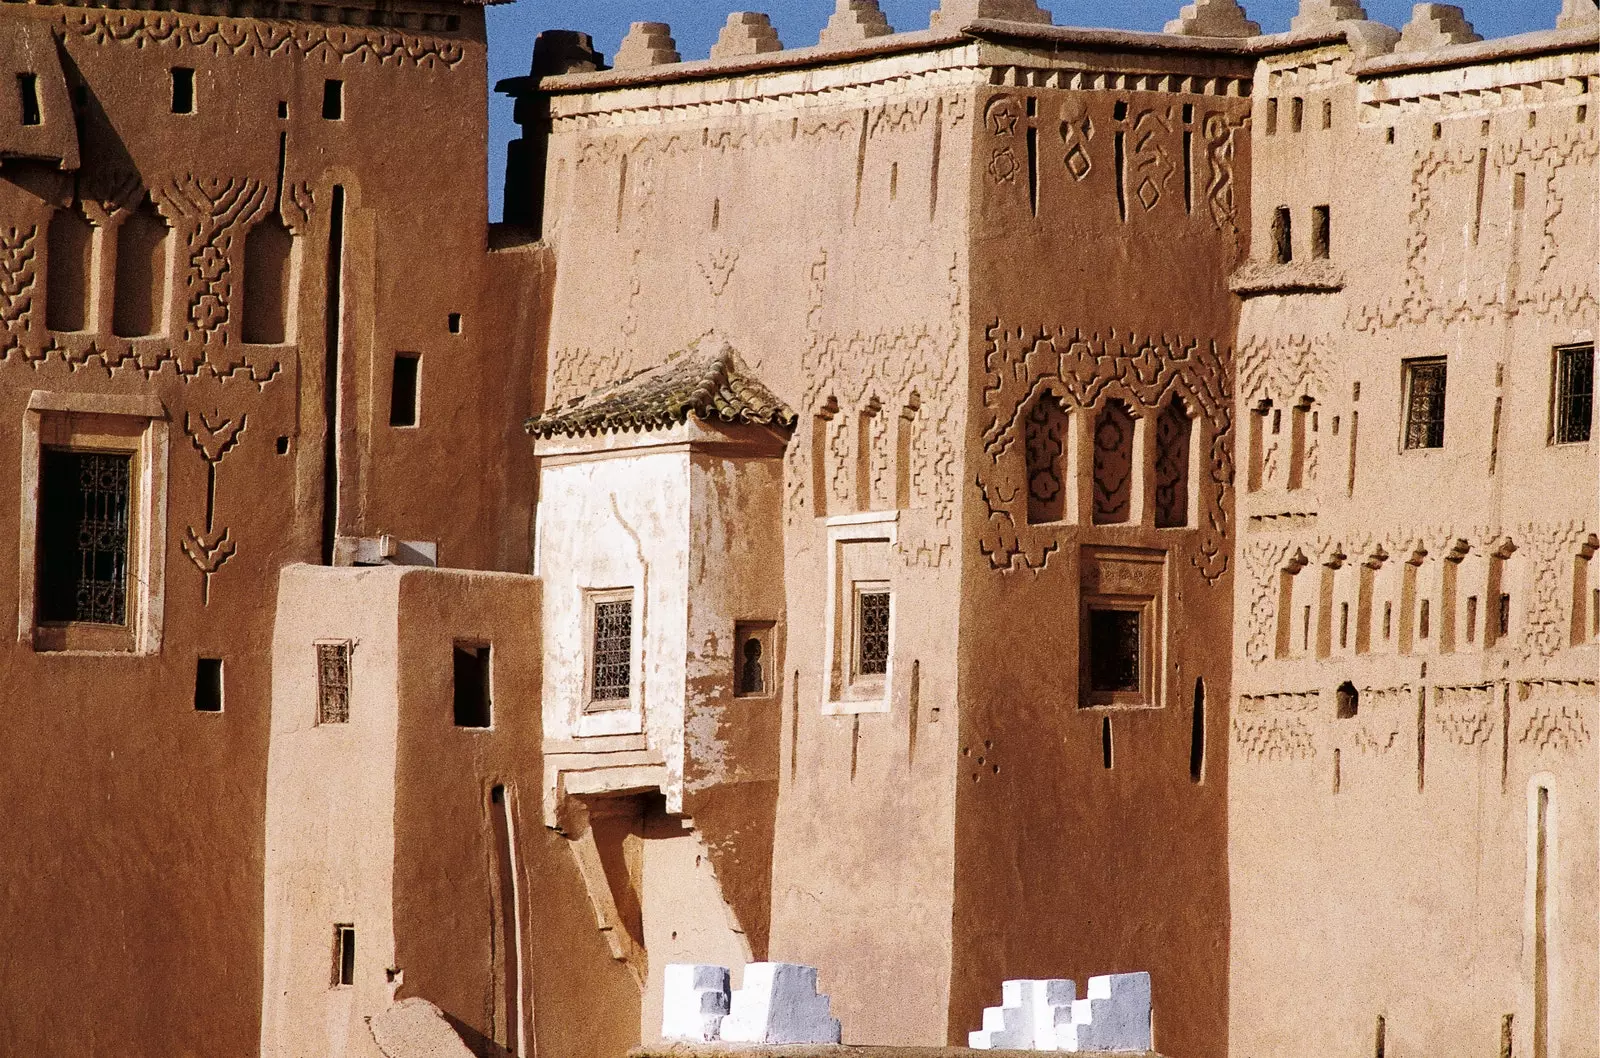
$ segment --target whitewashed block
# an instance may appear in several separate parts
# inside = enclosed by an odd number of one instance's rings
[[[773,1044],[841,1043],[841,1025],[831,1014],[828,996],[817,994],[817,969],[795,964],[766,962],[748,964],[745,969],[743,987],[732,993],[729,1014],[721,1023],[721,1039],[725,1042]]]
[[[976,1049],[1008,1049],[1055,1050],[1058,1024],[1070,1023],[1072,1005],[1076,995],[1075,982],[1063,979],[1004,981],[1002,987],[1002,1006],[985,1008],[982,1029],[969,1033],[969,1046]]]
[[[668,964],[664,971],[663,1015],[662,1034],[664,1038],[709,1041],[718,1039],[721,1026],[730,1008],[730,970],[722,966],[695,964]]]
[[[1084,998],[1073,1001],[1071,1022],[1058,1027],[1057,1049],[1070,1052],[1087,1051],[1107,1052],[1148,1051],[1151,1046],[1151,1019],[1152,993],[1149,973],[1140,972],[1091,977]]]

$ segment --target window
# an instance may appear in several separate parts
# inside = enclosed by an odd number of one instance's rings
[[[343,80],[333,79],[325,80],[322,105],[322,117],[327,120],[342,120],[343,102]]]
[[[1510,635],[1511,613],[1511,596],[1507,594],[1501,594],[1498,601],[1497,624],[1495,633],[1497,638],[1502,638]]]
[[[50,221],[47,236],[49,254],[47,263],[46,316],[48,329],[58,331],[77,331],[85,329],[88,320],[93,244],[93,230],[81,212],[73,207],[54,211]]]
[[[1109,694],[1123,692],[1137,693],[1141,687],[1141,616],[1138,610],[1091,608],[1089,612],[1089,656],[1090,690],[1096,694]]]
[[[242,337],[245,342],[255,344],[281,344],[289,339],[290,302],[293,295],[293,265],[294,237],[276,212],[264,217],[249,230],[244,240]]]
[[[350,668],[352,645],[349,640],[319,642],[315,644],[317,669],[317,708],[316,723],[320,725],[348,723],[350,702]]]
[[[1265,136],[1271,136],[1276,135],[1279,104],[1278,98],[1269,98],[1266,103],[1265,122]]]
[[[1325,100],[1322,105],[1322,127],[1324,130],[1331,129],[1333,122],[1333,104],[1331,100]]]
[[[1558,444],[1581,443],[1589,441],[1591,437],[1593,409],[1594,344],[1585,344],[1555,350],[1554,442]]]
[[[1331,227],[1331,208],[1325,204],[1312,208],[1312,257],[1318,259],[1327,259],[1330,255]]]
[[[1426,639],[1430,637],[1430,600],[1424,599],[1420,602],[1419,625],[1419,638]]]
[[[1359,712],[1359,692],[1352,682],[1346,681],[1337,688],[1336,695],[1336,719],[1348,719],[1355,718]]]
[[[334,928],[334,940],[332,982],[333,987],[353,986],[355,973],[356,932],[353,924],[336,924]]]
[[[453,312],[447,315],[447,325],[449,333],[455,335],[462,333],[462,314]]]
[[[420,355],[411,353],[398,353],[394,359],[391,394],[390,425],[396,427],[412,427],[417,425],[419,417],[419,405]]]
[[[1280,206],[1275,209],[1271,226],[1271,233],[1274,263],[1289,264],[1293,258],[1292,221],[1289,206]]]
[[[42,118],[37,87],[37,75],[31,72],[17,74],[22,125],[41,125]]]
[[[457,727],[472,728],[490,728],[492,721],[492,648],[488,645],[455,643],[453,651],[453,688],[454,722]]]
[[[175,114],[192,114],[195,110],[195,92],[194,69],[174,66],[171,70],[171,112]]]
[[[1469,644],[1475,642],[1476,635],[1478,600],[1477,596],[1469,596],[1466,601],[1466,639]]]
[[[859,590],[857,596],[855,673],[860,676],[882,676],[887,673],[890,651],[891,594],[887,589]]]
[[[1305,105],[1303,97],[1294,97],[1291,102],[1291,131],[1297,133],[1301,132],[1303,128]]]
[[[1409,450],[1439,448],[1443,447],[1446,406],[1447,363],[1444,357],[1406,361],[1403,366],[1405,401],[1405,426],[1404,447]]]
[[[46,623],[76,622],[120,626],[128,624],[128,600],[133,456],[129,453],[73,451],[45,448],[40,463],[39,551],[40,567],[39,618]]]
[[[632,670],[633,603],[631,598],[614,598],[596,599],[592,605],[592,638],[590,700],[602,707],[619,703],[626,704],[631,698]]]
[[[199,658],[197,662],[194,697],[194,709],[200,712],[223,712],[223,663],[221,658]]]
[[[775,669],[772,639],[774,625],[770,622],[742,622],[736,625],[735,694],[740,697],[765,697],[773,691]]]

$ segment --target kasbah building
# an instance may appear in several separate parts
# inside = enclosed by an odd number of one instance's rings
[[[842,0],[819,43],[786,48],[764,15],[732,15],[709,61],[681,61],[666,26],[639,22],[609,63],[580,33],[545,32],[520,79],[503,224],[487,224],[485,11],[457,0],[11,2],[0,29],[0,596],[17,614],[0,662],[0,1054],[86,1058],[389,1058],[370,1026],[398,1001],[429,1000],[474,1054],[612,1058],[660,1040],[665,965],[783,960],[815,966],[849,1044],[959,1046],[1007,979],[1149,971],[1158,1051],[1173,1058],[1596,1058],[1600,1053],[1600,520],[1593,392],[1600,224],[1600,9],[1570,0],[1547,31],[1482,41],[1455,7],[1422,3],[1402,31],[1368,20],[1358,0],[1303,0],[1289,33],[1264,36],[1232,0],[1200,0],[1158,34],[1061,28],[1031,0],[943,0],[929,27],[892,32],[873,0]]]

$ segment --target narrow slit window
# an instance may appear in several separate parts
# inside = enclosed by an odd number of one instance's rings
[[[1466,639],[1469,644],[1475,642],[1476,635],[1478,600],[1477,596],[1469,596],[1466,602]]]
[[[1500,594],[1498,602],[1497,619],[1495,632],[1496,638],[1502,638],[1510,635],[1511,613],[1511,596],[1507,594]]]
[[[1446,402],[1447,366],[1445,358],[1406,361],[1404,365],[1406,412],[1404,447],[1409,450],[1443,448]]]
[[[327,120],[343,120],[343,81],[338,79],[326,79],[324,85],[322,108],[322,117]]]
[[[171,71],[171,112],[175,114],[191,114],[195,112],[195,87],[194,72],[193,68],[173,67]]]
[[[1277,131],[1277,124],[1279,101],[1275,98],[1270,98],[1266,101],[1265,122],[1264,132],[1266,136],[1274,136]]]
[[[84,452],[45,448],[41,454],[38,521],[40,565],[39,619],[56,623],[79,622],[109,625],[127,625],[132,484],[132,455],[128,453]]]
[[[1318,259],[1326,259],[1330,257],[1331,237],[1331,208],[1326,205],[1312,207],[1312,257]]]
[[[420,358],[419,354],[401,353],[395,355],[391,388],[390,425],[394,427],[415,427],[419,420],[420,376]]]
[[[456,643],[453,650],[454,723],[458,728],[488,728],[492,726],[492,647],[485,645]]]
[[[1419,638],[1426,639],[1430,637],[1430,600],[1425,599],[1420,601],[1419,626]]]
[[[222,712],[224,705],[223,663],[221,658],[199,658],[197,661],[194,700],[194,709],[199,712]]]
[[[1303,128],[1305,105],[1303,97],[1294,97],[1291,102],[1291,131],[1297,133],[1301,132]]]
[[[17,74],[21,116],[21,124],[27,126],[36,126],[42,124],[42,117],[37,86],[37,75],[30,72]]]
[[[1586,443],[1591,437],[1593,415],[1594,365],[1594,344],[1586,344],[1556,350],[1555,411],[1555,444]]]
[[[887,673],[890,651],[890,628],[891,594],[886,591],[861,592],[857,597],[857,674],[863,676],[881,676]]]
[[[631,599],[615,599],[594,602],[593,613],[591,700],[604,703],[626,702],[631,697],[631,664],[633,624],[633,603]]]
[[[317,683],[317,725],[348,724],[350,712],[351,668],[351,642],[347,640],[316,643]]]
[[[1291,263],[1293,256],[1292,221],[1289,206],[1279,206],[1274,212],[1271,228],[1274,262],[1281,264]]]
[[[332,984],[335,987],[345,987],[353,985],[355,974],[356,932],[353,924],[336,924],[334,928],[334,942]]]

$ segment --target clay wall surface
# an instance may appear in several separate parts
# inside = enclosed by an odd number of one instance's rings
[[[1233,1054],[1312,1055],[1340,1051],[1438,1052],[1593,1055],[1597,993],[1596,703],[1600,664],[1592,621],[1596,511],[1595,441],[1554,444],[1556,349],[1595,340],[1595,262],[1600,253],[1593,33],[1475,45],[1471,62],[1450,63],[1451,52],[1359,60],[1340,44],[1267,58],[1255,80],[1253,255],[1234,282],[1245,296],[1238,357],[1240,534],[1230,781],[1230,865],[1233,901],[1230,1028]],[[1443,358],[1448,369],[1440,446],[1408,448],[1408,359]],[[1273,221],[1287,207],[1293,261],[1278,263]],[[1331,210],[1327,256],[1314,244],[1317,206]]]
[[[526,570],[531,479],[521,434],[537,320],[490,314],[484,195],[483,184],[484,43],[480,10],[421,4],[332,23],[257,20],[232,14],[17,6],[6,11],[7,32],[34,25],[57,35],[62,84],[43,93],[45,127],[71,127],[81,168],[8,156],[0,170],[0,324],[0,543],[25,561],[0,564],[0,594],[18,600],[19,633],[0,663],[0,692],[11,705],[13,747],[0,769],[6,804],[5,945],[36,954],[0,970],[0,1036],[12,1050],[86,1050],[110,1038],[124,1055],[250,1054],[259,1046],[270,645],[279,567],[321,555],[329,257],[335,185],[343,187],[340,532],[438,542],[443,564]],[[148,546],[133,574],[131,634],[98,654],[49,650],[77,632],[34,628],[35,493],[39,444],[118,444],[138,433],[135,542]],[[398,351],[422,354],[421,414],[417,428],[389,427],[390,367]],[[222,659],[224,710],[195,711],[196,659]],[[510,249],[493,260],[536,287],[537,255]],[[173,113],[172,67],[193,69],[192,113]],[[324,81],[343,80],[341,118],[322,118]],[[450,334],[449,313],[463,315],[461,334]],[[130,248],[118,281],[117,244]]]
[[[1070,977],[1145,969],[1153,974],[1158,1047],[1172,1054],[1227,1054],[1226,708],[1230,671],[1234,309],[1221,283],[1242,251],[1249,220],[1249,62],[1169,51],[1154,37],[1130,54],[991,45],[995,86],[975,99],[972,209],[973,332],[967,460],[978,494],[966,512],[955,908],[956,958],[949,1023],[952,1042],[964,1040],[1007,977]],[[1093,693],[1090,608],[1144,598],[1140,693],[1104,700]]]
[[[780,695],[745,712],[747,720],[782,727],[769,957],[818,964],[849,1039],[942,1042],[949,947],[953,733],[957,568],[957,457],[967,324],[964,238],[973,69],[970,50],[959,47],[721,79],[715,76],[583,94],[584,74],[555,80],[544,222],[557,259],[548,390],[552,404],[665,358],[710,331],[731,344],[758,378],[800,414],[783,471],[784,668]],[[829,603],[841,536],[867,538],[892,588],[895,619],[890,690],[869,702],[837,702],[826,677]],[[723,876],[730,895],[746,883]]]

